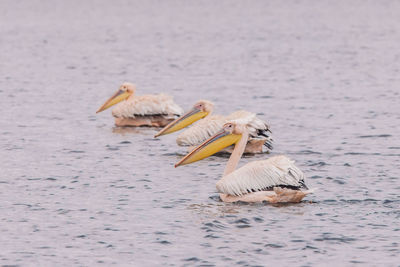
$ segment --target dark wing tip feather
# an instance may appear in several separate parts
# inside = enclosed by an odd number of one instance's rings
[[[264,144],[264,146],[266,146],[269,150],[273,150],[273,146],[272,145],[269,141],[268,139]]]
[[[267,139],[264,144],[268,149],[273,150],[273,140],[268,132],[269,130],[270,129],[264,130],[258,129],[257,134],[259,135],[257,136],[262,136],[266,138],[267,138]]]
[[[303,188],[307,190],[309,190],[309,189],[305,183],[304,179],[300,180],[299,182],[301,186],[301,188]]]
[[[257,135],[259,136],[263,136],[269,138],[270,136],[270,134],[268,132],[272,133],[268,130],[270,129],[265,130],[263,129],[258,129],[257,131]]]

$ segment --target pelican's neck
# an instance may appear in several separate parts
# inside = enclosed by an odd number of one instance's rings
[[[131,93],[127,99],[126,97],[126,101],[132,101],[134,99],[134,95],[136,94],[132,93]]]
[[[249,134],[246,130],[242,135],[241,139],[236,143],[233,151],[229,159],[225,169],[224,172],[223,176],[225,176],[233,172],[236,168],[242,155],[243,154],[248,140]]]

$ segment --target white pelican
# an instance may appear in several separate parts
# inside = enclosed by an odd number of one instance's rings
[[[163,127],[183,114],[183,109],[174,102],[172,97],[164,94],[154,95],[135,96],[136,87],[133,84],[125,82],[120,87],[114,95],[109,99],[98,109],[96,114],[122,101],[112,112],[112,113],[115,118],[115,126],[144,126]]]
[[[197,147],[178,162],[175,167],[191,163],[205,158],[230,145],[235,144],[235,148],[231,155],[227,164],[222,178],[216,184],[217,189],[220,193],[221,200],[225,202],[235,202],[239,201],[248,202],[258,202],[267,201],[272,203],[285,202],[299,202],[308,194],[312,192],[305,184],[305,177],[302,171],[295,166],[293,161],[282,155],[272,157],[266,160],[256,161],[247,164],[239,169],[235,170],[244,151],[249,136],[249,132],[246,126],[239,120],[226,123],[220,131]]]
[[[197,146],[212,136],[227,122],[231,120],[246,118],[247,121],[246,126],[249,132],[249,139],[246,146],[245,153],[263,153],[263,145],[272,151],[272,140],[269,135],[270,130],[268,125],[263,121],[255,116],[256,114],[243,110],[236,111],[227,116],[217,115],[211,115],[213,111],[214,105],[212,102],[205,100],[200,100],[194,105],[192,109],[180,117],[170,123],[157,133],[155,137],[175,132],[190,125],[196,121],[201,120],[183,132],[178,136],[176,141],[179,146],[189,146],[189,149]],[[233,149],[227,149],[226,152],[231,152]]]

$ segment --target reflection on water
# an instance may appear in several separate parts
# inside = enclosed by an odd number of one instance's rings
[[[193,266],[275,266],[311,266],[334,263],[339,266],[397,266],[400,251],[398,243],[400,152],[398,101],[399,97],[398,26],[400,7],[397,1],[374,2],[358,1],[218,1],[184,2],[158,1],[112,1],[80,2],[77,9],[74,2],[18,1],[0,1],[2,50],[0,54],[0,107],[0,142],[1,172],[0,177],[1,265],[76,266],[158,266],[162,265]],[[221,178],[229,154],[221,154],[190,165],[174,168],[174,164],[188,151],[176,145],[176,133],[154,139],[157,128],[116,128],[110,110],[94,115],[94,111],[124,80],[138,84],[137,95],[164,92],[173,96],[185,110],[201,98],[215,102],[216,114],[228,114],[240,108],[255,112],[270,124],[274,137],[273,155],[286,154],[307,174],[309,187],[319,189],[299,204],[227,204],[220,201],[214,184]],[[269,154],[245,155],[240,164],[268,158]]]
[[[159,128],[149,127],[113,127],[112,130],[113,133],[119,134],[123,136],[134,134],[151,135],[152,133],[158,129]]]
[[[239,213],[240,207],[238,206],[234,206],[226,205],[221,202],[221,205],[215,204],[193,204],[187,207],[187,209],[191,210],[195,213],[199,215],[207,215],[207,218],[208,217],[212,216],[217,218],[218,217],[224,216],[227,214],[234,214]]]

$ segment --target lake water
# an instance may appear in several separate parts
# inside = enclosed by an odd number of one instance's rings
[[[309,266],[322,265],[399,266],[400,240],[400,107],[400,1],[227,1],[76,1],[2,0],[0,4],[0,248],[0,264],[23,266],[215,266]],[[227,161],[227,157],[212,157],[200,162],[175,169],[174,165],[186,151],[175,144],[176,133],[154,140],[155,129],[145,128],[115,129],[110,110],[96,115],[94,111],[125,81],[136,82],[138,94],[168,92],[186,110],[201,98],[215,102],[216,113],[227,114],[238,109],[253,111],[270,123],[275,141],[273,155],[285,154],[294,159],[307,176],[307,186],[320,189],[299,204],[281,205],[257,204],[226,204],[219,201],[215,186]],[[271,156],[264,154],[242,159],[241,164]]]

